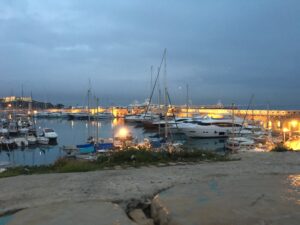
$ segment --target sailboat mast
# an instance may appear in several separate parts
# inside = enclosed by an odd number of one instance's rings
[[[270,117],[269,114],[270,107],[270,103],[268,101],[267,108],[267,129],[269,130]]]
[[[235,120],[234,116],[235,118],[234,104],[233,102],[232,105],[232,132],[233,136],[235,132],[234,131],[234,125]]]
[[[88,96],[88,138],[91,136],[90,131],[90,120],[91,122],[90,113],[90,101],[91,87],[90,88],[91,84],[90,86],[90,81],[89,79],[89,83]]]
[[[152,91],[153,86],[152,82],[153,72],[153,67],[151,64],[151,69],[150,67],[151,73],[150,88],[150,96]],[[151,109],[151,119],[153,119],[153,113]],[[151,104],[150,99],[149,100],[149,104]]]
[[[186,84],[187,93],[186,100],[186,117],[190,116],[189,115],[188,110],[189,112],[189,86],[190,85]]]
[[[97,130],[96,131],[96,135],[97,139],[96,140],[96,144],[98,144],[99,136],[99,99],[98,97],[96,103],[97,101],[96,105],[97,104],[96,108],[97,107],[96,111],[97,121],[96,119],[97,123],[96,126]]]
[[[159,109],[158,107],[159,113],[161,116],[161,91],[160,84],[160,80],[158,80],[158,105]],[[158,127],[158,132],[160,138],[161,131],[161,127],[159,122]],[[158,68],[158,74],[160,69],[161,68]]]
[[[167,65],[166,56],[167,52],[165,51],[167,51],[165,48],[164,55],[164,93],[165,97],[164,101],[165,105],[165,138],[167,141],[168,135],[168,123],[167,119],[168,107],[167,88]]]

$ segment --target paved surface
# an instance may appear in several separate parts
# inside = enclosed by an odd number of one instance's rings
[[[105,202],[89,201],[90,202],[72,203],[60,203],[47,205],[34,208],[27,209],[20,211],[12,216],[6,225],[134,225],[135,223],[128,219],[127,215],[125,213],[118,205],[110,203]]]
[[[203,184],[200,189],[217,205],[217,194],[208,189],[211,181],[211,187],[216,186],[218,191],[223,194],[223,206],[211,211],[213,213],[224,210],[233,206],[227,207],[225,200],[238,208],[243,207],[258,199],[257,208],[259,212],[267,214],[270,209],[269,205],[264,207],[259,204],[270,199],[276,203],[271,205],[279,211],[281,203],[288,204],[280,201],[280,196],[288,190],[286,182],[290,182],[289,177],[293,176],[295,177],[300,176],[300,154],[295,152],[277,153],[268,153],[260,152],[258,153],[248,152],[246,153],[239,153],[234,157],[242,157],[241,161],[203,163],[188,165],[161,167],[150,166],[137,169],[132,168],[130,169],[109,170],[81,173],[31,175],[6,178],[0,179],[0,214],[9,210],[24,208],[31,208],[63,202],[101,201],[110,202],[119,202],[122,207],[129,201],[133,199],[151,198],[160,191],[171,187],[178,188],[183,188],[182,192],[178,189],[178,200],[183,201],[185,193],[194,192],[191,190],[196,190],[197,185]],[[294,181],[298,191],[294,198],[299,202],[299,182]],[[232,193],[228,191],[231,187],[236,189]],[[260,187],[265,188],[255,194],[255,190],[259,190]],[[192,210],[192,206],[188,206],[186,210]],[[241,199],[241,202],[234,202],[235,199]],[[274,192],[274,198],[268,195]],[[245,192],[245,196],[241,195]],[[237,192],[237,196],[233,195]]]
[[[300,175],[292,175],[286,176],[273,174],[275,175],[270,175],[250,176],[246,177],[242,176],[236,177],[228,176],[216,177],[205,180],[200,183],[188,185],[179,185],[161,193],[154,198],[152,206],[152,214],[154,219],[161,225],[199,225],[203,224],[208,225],[241,225],[260,225],[264,224],[281,225],[285,224],[292,225],[299,225],[300,217]]]

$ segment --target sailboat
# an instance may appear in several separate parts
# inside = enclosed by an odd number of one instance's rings
[[[92,142],[90,143],[88,143],[76,145],[76,147],[78,150],[80,154],[86,154],[93,153],[95,152],[94,143]],[[91,139],[90,132],[90,101],[91,89],[91,85],[89,80],[89,87],[87,95],[88,97],[88,128],[88,140]]]

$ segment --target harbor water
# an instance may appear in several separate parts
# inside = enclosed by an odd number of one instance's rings
[[[58,158],[63,157],[66,153],[62,150],[62,146],[67,145],[76,145],[85,143],[89,135],[96,136],[97,122],[93,121],[90,122],[90,126],[88,126],[88,121],[80,120],[52,119],[36,119],[37,128],[53,128],[58,135],[57,145],[38,146],[21,149],[15,149],[10,151],[6,150],[0,150],[0,163],[9,163],[14,166],[23,165],[48,165],[54,163]],[[98,133],[100,138],[111,138],[121,127],[127,127],[132,133],[134,137],[141,141],[145,138],[155,134],[156,130],[152,131],[145,130],[142,126],[138,126],[135,124],[125,123],[123,119],[108,119],[99,121],[99,129]],[[211,151],[224,151],[224,139],[187,139],[182,135],[173,135],[174,140],[175,139],[185,140],[185,146],[198,149],[203,149]]]

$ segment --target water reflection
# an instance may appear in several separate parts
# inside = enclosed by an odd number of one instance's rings
[[[141,141],[146,137],[153,135],[157,131],[145,131],[142,126],[137,126],[133,124],[125,124],[124,119],[103,120],[99,121],[98,131],[97,128],[97,122],[93,121],[92,122],[89,130],[87,121],[83,121],[77,120],[73,121],[62,119],[37,119],[36,121],[37,127],[46,127],[53,128],[58,135],[58,145],[54,146],[44,147],[27,148],[23,150],[19,149],[12,151],[8,151],[0,150],[0,162],[9,162],[15,165],[36,165],[51,164],[58,158],[64,156],[64,153],[59,146],[68,145],[74,145],[86,143],[90,129],[90,135],[96,136],[97,134],[102,138],[111,138],[120,128],[125,126],[131,132],[134,137]],[[192,139],[187,140],[186,145],[190,147],[197,148],[215,150],[224,150],[224,139]],[[178,136],[174,136],[175,139],[182,139],[185,137],[176,135]]]

